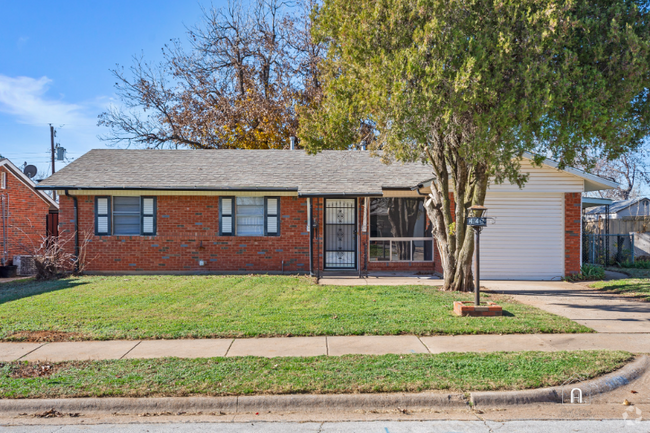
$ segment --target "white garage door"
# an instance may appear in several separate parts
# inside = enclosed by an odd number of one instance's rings
[[[564,195],[555,193],[551,194],[517,193],[488,193],[485,204],[489,217],[496,217],[496,222],[483,229],[481,236],[481,279],[506,279],[543,280],[558,279],[564,272]]]

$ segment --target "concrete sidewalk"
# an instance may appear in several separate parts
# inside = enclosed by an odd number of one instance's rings
[[[548,334],[437,336],[419,337],[413,335],[387,336],[283,337],[277,338],[154,340],[130,341],[125,340],[42,343],[0,343],[0,361],[44,361],[89,360],[172,357],[193,358],[251,356],[273,357],[282,356],[316,356],[320,355],[337,356],[348,354],[397,354],[461,352],[532,351],[588,350],[601,349],[622,350],[638,353],[650,353],[650,333],[611,334]]]

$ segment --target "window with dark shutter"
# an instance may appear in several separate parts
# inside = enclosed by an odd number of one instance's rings
[[[278,236],[280,232],[279,222],[280,210],[279,208],[280,204],[280,199],[276,197],[265,197],[265,234],[269,236]]]
[[[141,231],[141,201],[139,196],[115,196],[113,199],[113,233],[116,235],[125,235],[129,236],[134,235],[140,235]]]
[[[110,207],[111,209],[110,201],[110,197],[95,197],[95,235],[111,235]]]
[[[232,236],[234,231],[233,228],[234,204],[234,197],[221,197],[220,200],[219,225],[219,229],[220,235],[225,236]]]
[[[141,231],[142,235],[156,235],[156,197],[142,197],[141,207],[142,211],[142,224]]]

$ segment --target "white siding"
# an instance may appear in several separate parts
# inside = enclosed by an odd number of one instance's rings
[[[529,178],[523,189],[519,189],[518,185],[514,185],[507,182],[499,185],[491,184],[488,191],[493,192],[576,192],[583,192],[584,184],[584,180],[579,177],[543,164],[541,168],[535,167],[527,160],[521,161],[521,173],[529,173]]]
[[[495,217],[496,221],[484,228],[481,237],[481,279],[508,279],[541,280],[559,279],[564,273],[564,193],[495,193],[491,191],[487,195],[485,204],[488,209],[488,217]]]

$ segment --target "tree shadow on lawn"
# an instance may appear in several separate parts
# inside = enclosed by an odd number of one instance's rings
[[[621,284],[613,280],[611,285],[605,285],[601,287],[594,287],[595,290],[621,295],[627,298],[632,298],[646,302],[650,302],[650,282],[645,287],[645,292],[639,289],[639,283]]]
[[[77,280],[61,279],[59,280],[47,280],[41,281],[31,280],[22,282],[10,283],[5,283],[0,286],[0,305],[25,298],[38,295],[45,293],[73,288],[88,283]]]

